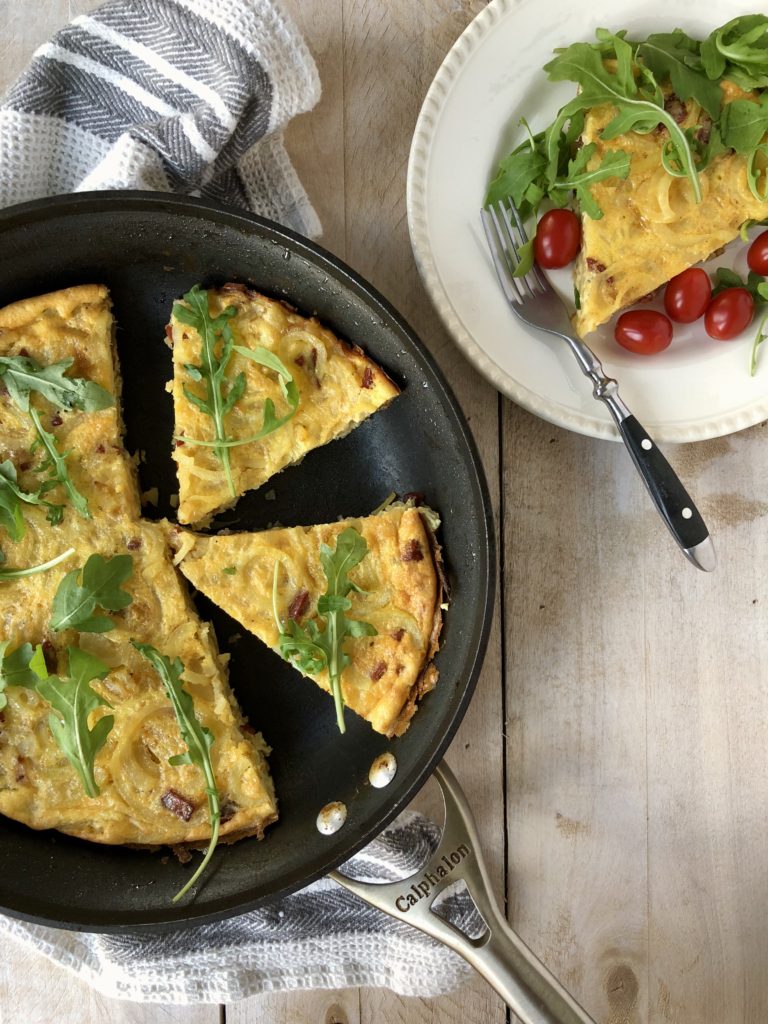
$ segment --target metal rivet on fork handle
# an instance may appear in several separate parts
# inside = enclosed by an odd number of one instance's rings
[[[441,789],[445,808],[445,826],[437,850],[416,874],[397,882],[376,884],[357,881],[336,871],[330,873],[331,878],[375,907],[443,942],[464,958],[487,980],[524,1024],[594,1024],[593,1020],[528,948],[508,924],[492,890],[474,821],[466,797],[450,769],[443,761],[434,772]],[[464,882],[486,926],[485,932],[477,939],[470,938],[431,909],[440,893],[459,880]]]

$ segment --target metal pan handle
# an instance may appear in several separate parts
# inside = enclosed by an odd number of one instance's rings
[[[375,907],[446,944],[471,964],[501,996],[523,1024],[594,1024],[593,1020],[510,928],[494,896],[482,854],[474,820],[463,792],[451,770],[442,762],[434,772],[442,791],[445,808],[445,824],[439,847],[418,873],[398,882],[381,884],[356,881],[336,871],[330,873],[331,878]],[[440,891],[462,879],[487,926],[480,938],[472,939],[430,909]]]

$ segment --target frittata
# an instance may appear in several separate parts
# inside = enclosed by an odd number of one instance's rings
[[[0,398],[0,462],[12,463],[21,489],[63,509],[59,522],[52,525],[46,505],[23,503],[21,535],[14,539],[7,528],[0,530],[3,570],[32,567],[72,549],[65,561],[45,571],[21,578],[0,579],[0,639],[10,657],[25,643],[43,646],[48,674],[67,675],[67,648],[74,647],[101,660],[110,669],[103,680],[93,679],[91,688],[108,702],[87,714],[90,729],[107,713],[115,722],[93,764],[99,796],[88,797],[75,770],[55,741],[49,723],[51,708],[35,689],[9,683],[0,694],[7,702],[0,713],[0,812],[36,828],[55,828],[93,841],[143,845],[199,843],[212,835],[203,775],[196,765],[170,765],[167,758],[184,753],[185,743],[159,675],[130,641],[151,644],[167,657],[182,659],[185,689],[193,698],[195,715],[214,736],[211,754],[222,811],[221,833],[225,840],[258,834],[276,817],[276,803],[265,757],[265,740],[244,722],[226,682],[226,657],[219,656],[211,627],[199,619],[170,560],[163,526],[140,521],[139,493],[133,464],[122,444],[119,386],[108,291],[96,285],[73,288],[17,303],[0,311],[0,357],[17,356],[43,367],[72,358],[63,380],[78,377],[97,382],[114,397],[114,405],[92,411],[59,408],[34,389],[29,396],[31,409],[58,449],[58,456],[88,508],[83,515],[72,507],[71,496],[61,484],[41,491],[47,472],[32,418],[18,406],[5,383]],[[133,600],[111,615],[114,628],[104,633],[51,628],[52,602],[64,575],[83,566],[92,554],[132,556],[132,573],[124,586]]]
[[[743,222],[768,218],[768,203],[756,199],[747,182],[747,158],[730,150],[718,156],[698,175],[703,199],[697,204],[687,178],[670,176],[662,165],[662,150],[669,138],[665,129],[642,134],[633,131],[606,142],[600,134],[617,112],[608,104],[587,111],[582,141],[596,146],[589,166],[598,166],[608,151],[617,150],[631,155],[630,174],[623,180],[615,177],[592,184],[592,195],[604,214],[599,220],[582,214],[582,247],[574,268],[574,281],[581,305],[574,316],[578,334],[584,337],[619,310],[649,295],[684,269],[707,258],[736,237]],[[697,103],[669,98],[683,129],[692,132],[706,130],[706,119]],[[724,104],[747,95],[726,81],[722,84]]]
[[[199,525],[217,512],[231,506],[245,491],[258,487],[287,466],[298,462],[310,451],[342,436],[398,395],[398,387],[357,347],[343,342],[315,319],[302,317],[284,303],[272,300],[236,283],[207,292],[210,315],[214,319],[230,308],[235,311],[228,324],[235,346],[225,363],[223,386],[224,396],[237,394],[238,380],[242,381],[242,391],[222,417],[228,446],[223,453],[193,442],[214,440],[216,427],[211,414],[200,407],[207,400],[208,376],[200,331],[179,319],[177,306],[166,333],[173,350],[174,375],[172,385],[175,421],[174,455],[179,483],[178,522]],[[270,400],[279,419],[292,412],[276,372],[237,351],[237,347],[253,351],[260,347],[277,357],[292,377],[298,392],[298,407],[285,423],[259,440],[245,444],[231,444],[256,435],[263,425],[265,405]],[[219,337],[214,345],[215,357],[221,357],[224,342]],[[222,460],[228,460],[231,483]],[[208,404],[215,406],[218,396]]]
[[[442,587],[438,548],[424,514],[417,508],[397,504],[375,515],[318,526],[281,528],[258,533],[237,533],[201,536],[176,528],[171,531],[171,542],[178,550],[176,562],[191,584],[270,647],[279,651],[279,638],[272,601],[273,578],[278,563],[277,611],[281,618],[306,623],[317,616],[318,598],[325,592],[326,578],[320,559],[320,544],[332,546],[341,532],[351,526],[367,541],[368,553],[349,575],[363,591],[350,593],[351,617],[372,624],[377,634],[348,640],[346,649],[351,661],[340,677],[345,704],[369,722],[375,731],[391,736],[404,733],[421,697],[435,686],[438,674],[432,660],[438,645],[441,622]],[[328,671],[312,676],[321,688],[329,690]]]

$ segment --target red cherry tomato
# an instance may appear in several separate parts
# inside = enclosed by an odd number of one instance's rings
[[[649,355],[657,353],[668,347],[672,338],[673,329],[671,321],[662,313],[652,310],[630,310],[620,315],[615,328],[615,340],[623,347],[638,354]]]
[[[730,340],[743,332],[752,320],[754,312],[754,301],[751,294],[744,288],[728,288],[720,293],[711,300],[705,314],[705,328],[708,335],[717,340]]]
[[[664,303],[667,314],[672,320],[682,323],[690,323],[700,318],[705,312],[711,298],[712,291],[710,278],[702,268],[689,268],[671,279],[665,288]]]
[[[581,231],[579,219],[572,211],[565,209],[553,209],[544,214],[538,224],[534,244],[535,259],[539,266],[548,269],[564,267],[573,260],[579,251],[581,239]]]
[[[768,275],[768,231],[765,231],[755,238],[748,251],[747,258],[749,269],[756,273],[764,276]]]

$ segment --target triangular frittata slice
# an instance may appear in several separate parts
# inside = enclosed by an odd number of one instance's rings
[[[46,572],[17,580],[0,582],[3,635],[9,655],[25,643],[42,644],[48,672],[67,676],[67,647],[75,646],[101,660],[110,670],[103,680],[93,680],[91,688],[112,705],[91,711],[90,728],[106,713],[115,717],[104,747],[95,756],[94,774],[100,795],[88,797],[76,772],[54,740],[48,723],[51,707],[33,689],[7,685],[0,748],[0,812],[34,828],[53,828],[91,841],[148,846],[199,843],[211,837],[204,774],[194,765],[170,765],[168,759],[186,750],[173,710],[157,672],[132,644],[149,643],[169,659],[182,659],[184,687],[193,697],[195,715],[214,735],[211,755],[223,813],[221,831],[224,841],[257,834],[276,818],[276,802],[267,766],[265,742],[245,723],[227,683],[226,658],[219,655],[211,626],[200,621],[170,560],[164,528],[159,524],[137,521],[77,521],[52,528],[38,508],[27,513],[25,533],[20,542],[4,541],[9,566],[35,566],[73,547],[71,557]],[[50,626],[52,599],[65,573],[82,566],[94,552],[106,558],[128,554],[133,558],[132,574],[123,586],[133,599],[125,609],[109,614],[116,628],[100,633],[53,630]]]
[[[327,581],[320,557],[321,543],[335,549],[337,536],[349,526],[358,531],[367,543],[368,553],[348,576],[364,591],[349,593],[352,606],[348,616],[372,624],[378,635],[347,639],[343,650],[352,659],[340,678],[345,704],[371,724],[375,731],[391,736],[405,732],[420,697],[435,686],[438,674],[432,660],[438,644],[441,621],[442,584],[438,552],[429,523],[431,517],[416,508],[399,505],[370,516],[323,525],[273,529],[265,532],[202,536],[175,529],[171,541],[178,549],[176,561],[191,584],[274,650],[278,650],[278,633],[273,606],[273,584],[276,563],[278,567],[277,611],[282,621],[293,619],[303,625],[318,616],[317,599],[326,592]],[[324,689],[329,690],[327,670],[311,678]]]
[[[140,500],[134,466],[122,444],[123,426],[120,405],[120,377],[115,353],[114,326],[108,289],[102,285],[83,285],[23,300],[0,309],[0,356],[25,356],[46,367],[71,358],[72,363],[65,375],[92,380],[114,396],[114,405],[97,411],[61,410],[38,394],[31,395],[31,403],[38,413],[43,429],[54,436],[60,453],[66,453],[66,465],[73,485],[86,499],[90,516],[140,516]],[[3,393],[0,397],[0,463],[9,457],[16,467],[19,485],[27,492],[40,486],[41,478],[37,470],[47,457],[30,416],[16,407],[0,377]],[[64,519],[76,515],[61,484],[45,493],[46,500],[64,506]]]
[[[399,394],[397,386],[358,347],[344,343],[315,319],[303,318],[284,303],[270,299],[235,283],[207,292],[209,314],[214,318],[230,307],[236,314],[227,321],[235,346],[255,351],[261,348],[278,357],[297,387],[299,403],[295,413],[280,427],[255,442],[226,448],[227,468],[215,449],[198,445],[194,441],[211,442],[216,436],[214,419],[199,403],[209,401],[208,380],[199,368],[204,367],[203,342],[197,329],[173,316],[166,334],[173,349],[175,437],[173,452],[179,480],[178,520],[185,524],[200,524],[216,512],[231,506],[242,493],[258,487],[287,466],[298,462],[310,451],[344,435]],[[226,438],[237,441],[257,435],[263,428],[266,402],[272,402],[276,419],[283,419],[292,412],[276,371],[234,350],[226,364],[221,395],[225,400],[239,379],[244,389],[229,410],[221,414]],[[219,336],[215,345],[215,357],[221,357],[223,342]]]
[[[630,174],[623,180],[612,178],[593,184],[592,195],[604,213],[601,219],[582,216],[582,247],[575,266],[574,281],[580,306],[575,316],[575,327],[584,337],[619,310],[650,295],[656,289],[687,268],[706,259],[737,236],[743,222],[768,218],[768,203],[757,199],[748,186],[746,157],[730,151],[715,157],[699,176],[703,200],[697,204],[688,179],[669,175],[662,165],[662,150],[670,139],[666,128],[644,134],[632,132],[606,142],[601,137],[602,130],[615,115],[615,107],[601,106],[587,111],[582,141],[596,146],[589,166],[599,166],[607,152],[618,149],[631,155]],[[707,132],[706,116],[694,101],[684,104],[671,96],[672,108],[684,131]],[[724,83],[724,102],[747,95],[728,83]]]

